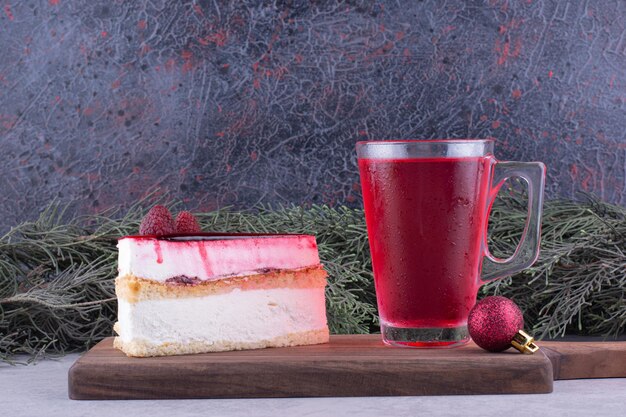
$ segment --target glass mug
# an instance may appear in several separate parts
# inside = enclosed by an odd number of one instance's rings
[[[451,347],[469,342],[467,320],[470,309],[474,306],[478,290],[483,283],[510,275],[531,266],[538,257],[545,168],[541,162],[498,162],[493,155],[494,140],[440,140],[418,141],[397,141],[358,142],[356,146],[383,342],[389,345],[417,347]],[[528,183],[529,206],[525,228],[515,253],[509,259],[498,259],[489,252],[486,239],[488,219],[492,203],[502,184],[510,177],[519,177]]]

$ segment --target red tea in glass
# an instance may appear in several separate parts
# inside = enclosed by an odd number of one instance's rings
[[[542,163],[498,162],[493,155],[493,140],[439,140],[425,141],[358,142],[357,151],[365,211],[383,339],[387,344],[403,346],[430,347],[454,346],[468,341],[467,324],[468,313],[475,303],[478,289],[484,282],[506,276],[530,266],[538,255],[540,221],[545,169]],[[512,257],[504,261],[489,254],[486,243],[487,221],[490,207],[500,186],[508,177],[522,177],[529,185],[529,215],[520,245]]]

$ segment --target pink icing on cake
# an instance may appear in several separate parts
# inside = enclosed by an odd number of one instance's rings
[[[197,235],[175,235],[163,237],[147,236],[128,236],[118,240],[119,255],[119,269],[120,275],[130,274],[161,282],[182,275],[202,281],[210,281],[232,276],[247,275],[270,269],[299,269],[319,266],[320,262],[315,237],[308,235],[236,235],[201,234]]]

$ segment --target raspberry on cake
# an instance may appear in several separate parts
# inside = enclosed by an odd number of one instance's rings
[[[176,229],[176,226],[169,209],[161,205],[155,205],[148,213],[141,222],[139,231],[141,235],[165,235],[175,233]]]
[[[328,341],[329,335],[326,318],[324,289],[327,275],[320,263],[315,237],[307,235],[259,235],[198,233],[158,236],[127,236],[118,240],[119,258],[119,274],[116,280],[116,292],[118,299],[118,321],[114,327],[117,334],[114,345],[129,356],[155,356],[324,343]],[[161,212],[155,218],[164,219],[170,228],[168,217]]]
[[[196,233],[201,232],[201,228],[197,220],[193,214],[188,211],[180,212],[176,218],[175,223],[176,233],[182,234],[183,233]]]

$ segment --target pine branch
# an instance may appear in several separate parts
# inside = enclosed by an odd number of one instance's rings
[[[135,233],[148,205],[143,200],[124,213],[109,211],[96,216],[82,216],[68,220],[62,206],[52,203],[36,221],[20,224],[0,238],[0,360],[10,361],[14,354],[26,353],[34,360],[44,354],[53,355],[86,349],[111,334],[117,307],[113,286],[117,265],[116,239],[121,236]],[[515,300],[525,313],[527,326],[537,337],[558,336],[567,333],[612,336],[624,333],[626,328],[626,209],[587,197],[586,202],[550,201],[544,205],[541,255],[535,265],[520,274],[483,286],[481,295],[501,294]],[[333,333],[366,333],[378,330],[372,271],[363,210],[341,207],[314,206],[308,208],[292,207],[260,207],[254,210],[238,211],[227,209],[197,215],[204,230],[273,233],[308,233],[316,236],[322,261],[329,274],[329,284],[326,290],[329,325]],[[518,241],[527,215],[523,194],[513,192],[499,199],[492,212],[489,229],[490,249],[497,256],[511,255]]]

